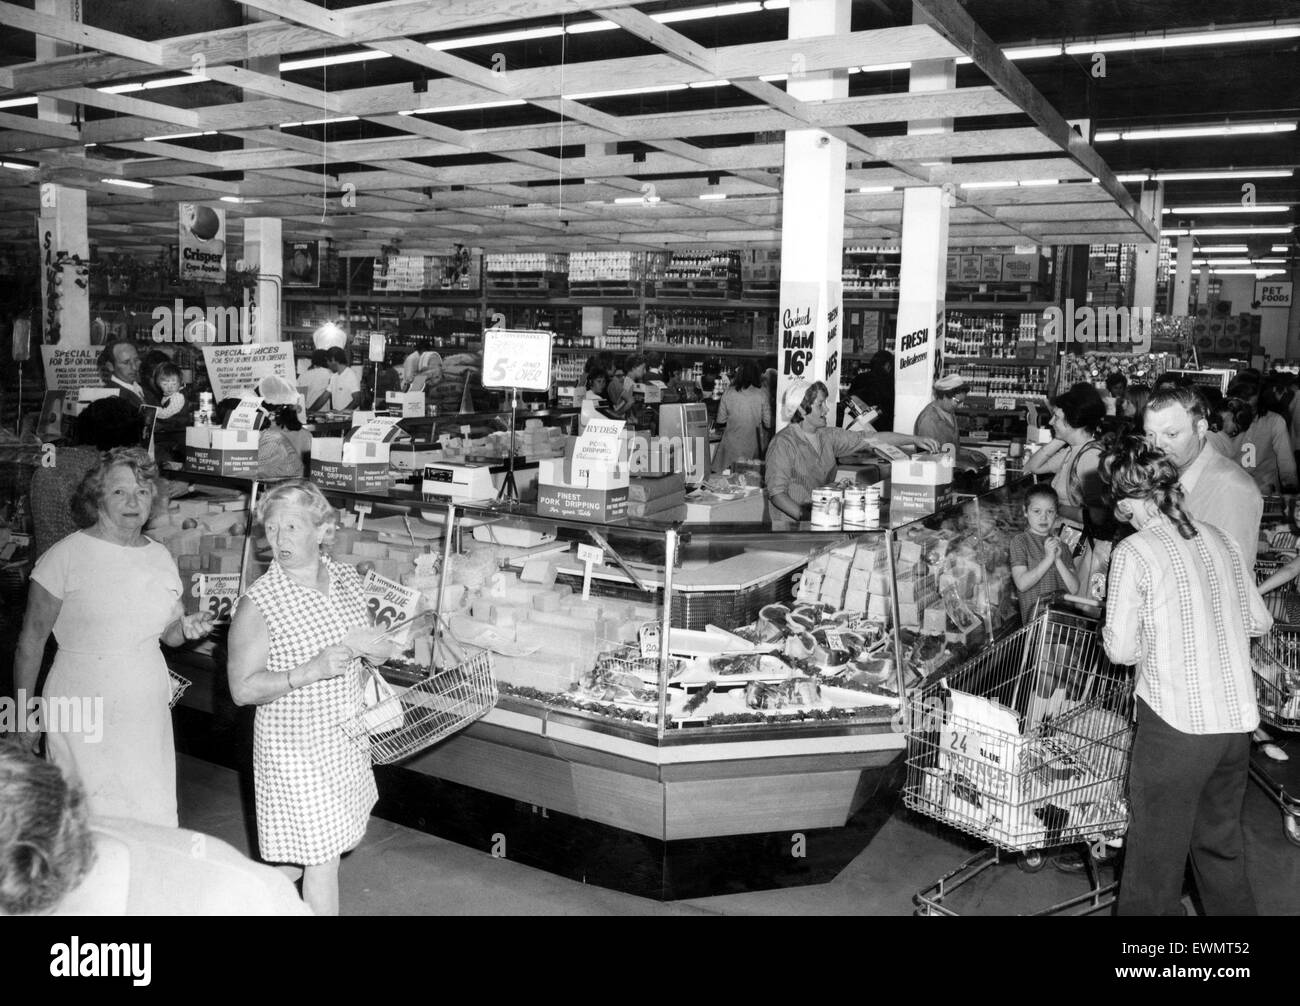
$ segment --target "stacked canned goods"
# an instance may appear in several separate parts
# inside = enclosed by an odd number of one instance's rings
[[[811,495],[811,529],[816,530],[841,530],[844,495],[840,488],[832,486],[813,489]]]

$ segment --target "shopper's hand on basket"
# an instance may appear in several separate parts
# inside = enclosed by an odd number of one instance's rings
[[[353,659],[352,651],[346,646],[341,644],[336,644],[326,647],[318,652],[311,662],[315,680],[322,680],[338,677],[346,673]]]

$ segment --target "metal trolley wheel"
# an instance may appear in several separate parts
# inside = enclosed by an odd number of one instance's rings
[[[1040,849],[1032,849],[1021,853],[1016,859],[1016,865],[1023,872],[1032,874],[1040,871],[1048,864],[1048,856]]]

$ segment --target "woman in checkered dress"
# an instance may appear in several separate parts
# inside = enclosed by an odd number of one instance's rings
[[[369,624],[356,571],[320,553],[333,529],[333,510],[314,484],[298,480],[273,487],[259,502],[257,515],[272,551],[272,567],[246,592],[233,619],[229,643],[228,677],[232,696],[239,705],[255,704],[254,755],[256,810],[261,858],[267,861],[303,866],[303,897],[317,914],[338,915],[338,870],[341,855],[361,842],[377,795],[369,754],[350,743],[338,725],[360,712],[363,686],[360,666],[343,641],[349,630]]]

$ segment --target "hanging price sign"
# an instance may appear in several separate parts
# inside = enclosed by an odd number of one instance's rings
[[[551,382],[551,367],[552,333],[541,331],[514,331],[491,329],[484,332],[484,341],[482,381],[485,387],[547,391]]]

